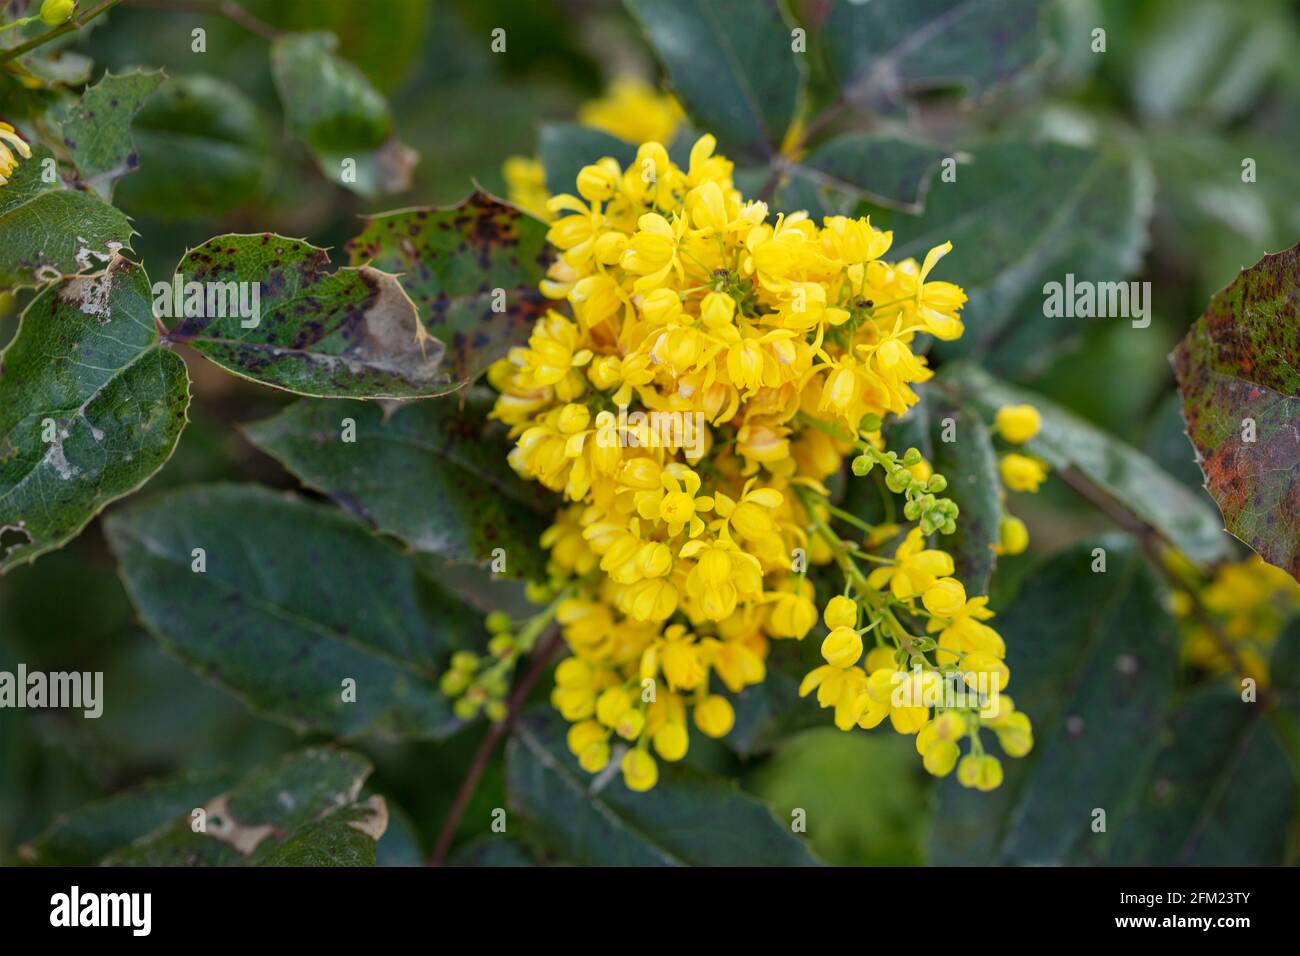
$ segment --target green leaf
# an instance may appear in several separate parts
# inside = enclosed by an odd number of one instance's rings
[[[536,288],[550,262],[545,224],[478,189],[459,204],[444,208],[420,207],[368,217],[361,233],[346,246],[353,266],[367,265],[401,275],[403,286],[419,308],[428,331],[447,347],[444,362],[450,390],[468,385],[514,345],[525,343],[537,318],[552,304]]]
[[[0,573],[68,543],[107,504],[138,489],[171,457],[185,423],[189,399],[188,378],[183,361],[168,349],[158,348],[159,338],[152,319],[148,280],[142,267],[116,256],[102,273],[64,279],[40,292],[24,312],[17,335],[0,357],[0,528],[6,532],[0,546]]]
[[[550,711],[536,711],[518,722],[507,748],[507,794],[510,808],[530,822],[533,832],[565,861],[581,865],[634,866],[638,865],[675,866],[816,865],[816,861],[801,841],[773,817],[771,810],[725,781],[685,767],[660,764],[660,779],[655,788],[642,794],[628,791],[615,767],[596,778],[582,771],[566,746],[564,721]]]
[[[205,815],[205,830],[195,833],[191,809],[172,819],[159,818],[160,826],[147,837],[105,858],[104,864],[118,866],[238,866],[247,865],[374,866],[376,857],[375,844],[387,826],[387,808],[381,796],[358,802],[358,792],[373,768],[365,758],[347,751],[311,748],[287,755],[275,764],[255,772],[229,791],[213,797],[201,806]]]
[[[942,496],[952,499],[959,507],[956,532],[939,538],[940,546],[954,556],[956,576],[971,595],[986,595],[996,562],[993,546],[998,542],[1001,513],[1001,487],[997,459],[987,426],[973,410],[942,404],[934,412],[932,426],[934,456],[932,462],[934,469],[947,479],[948,485]],[[955,442],[942,441],[943,420],[951,417],[955,423]]]
[[[18,849],[20,863],[48,866],[87,866],[149,834],[163,822],[189,813],[213,796],[227,790],[236,780],[229,772],[208,772],[186,773],[145,784],[86,805],[59,817],[37,837]]]
[[[937,147],[880,134],[855,132],[841,135],[815,148],[799,162],[783,167],[782,178],[776,194],[776,207],[784,211],[803,209],[818,218],[829,215],[852,215],[859,203],[867,202],[915,213],[921,211],[933,175],[939,164],[950,153]]]
[[[387,102],[358,68],[333,54],[338,39],[331,33],[286,34],[273,42],[271,53],[272,71],[289,127],[312,148],[323,174],[366,197],[407,190],[417,155],[393,136],[393,123]]]
[[[950,384],[988,420],[1006,404],[1029,404],[1038,409],[1043,419],[1040,433],[1023,447],[1058,470],[1073,468],[1147,524],[1151,526],[1202,569],[1233,556],[1232,540],[1223,534],[1219,518],[1205,499],[1163,471],[1146,455],[1037,395],[1001,382],[975,366],[964,363],[946,368],[942,380]]]
[[[507,836],[501,835],[492,835],[478,838],[457,849],[447,860],[447,866],[458,867],[507,867],[511,868],[534,867],[539,865],[537,861],[523,845]]]
[[[261,192],[267,175],[270,144],[268,128],[256,105],[235,86],[217,77],[200,74],[174,77],[145,104],[133,125],[141,162],[148,175],[127,179],[119,193],[119,201],[127,208],[170,218],[185,218],[221,214],[246,203]]]
[[[45,146],[35,145],[32,157],[19,163],[8,184],[0,189],[0,235],[5,236],[0,248],[0,291],[44,284],[64,275],[72,275],[109,262],[113,256],[129,245],[133,232],[126,215],[90,192],[68,188],[57,173],[53,154]]]
[[[63,144],[70,154],[82,181],[106,200],[111,200],[116,180],[137,167],[140,161],[132,137],[132,121],[146,100],[165,79],[162,71],[146,72],[138,70],[117,76],[107,72],[99,83],[86,89],[79,101],[58,112]]]
[[[542,497],[511,470],[506,459],[511,446],[502,427],[488,421],[492,398],[473,392],[466,402],[421,402],[404,405],[388,415],[373,403],[338,404],[302,400],[268,420],[249,426],[246,431],[255,446],[279,460],[308,487],[323,493],[379,530],[395,535],[411,547],[455,560],[490,564],[495,548],[506,550],[506,574],[536,578],[543,576],[546,561],[537,542],[546,526]],[[354,421],[355,442],[343,442],[343,421]]]
[[[1006,640],[1010,683],[1006,692],[1034,724],[1035,748],[1023,759],[1002,758],[1006,778],[1000,789],[985,793],[961,787],[953,776],[940,784],[928,859],[933,864],[1075,865],[1102,862],[1118,840],[1116,820],[1138,795],[1143,774],[1155,751],[1160,718],[1173,690],[1177,663],[1175,626],[1158,599],[1157,581],[1135,548],[1122,538],[1113,537],[1071,546],[1028,577],[1015,603],[992,622]],[[1094,808],[1104,808],[1111,819],[1106,833],[1092,831]],[[1095,546],[1106,549],[1106,572],[1092,573]],[[990,734],[984,734],[985,746],[1000,753]]]
[[[953,249],[931,276],[961,285],[971,298],[962,315],[967,329],[961,339],[937,346],[940,356],[977,355],[992,372],[1023,375],[1040,369],[1084,334],[1090,322],[1128,322],[1127,318],[1095,319],[1055,318],[1044,314],[1046,282],[1065,282],[1069,273],[1078,281],[1120,281],[1136,270],[1145,244],[1153,190],[1149,170],[1141,159],[1115,151],[1088,149],[1054,143],[1003,142],[972,149],[973,162],[959,166],[956,180],[930,189],[924,214],[916,219],[898,217],[891,223],[895,237],[890,259],[914,258],[921,263],[930,248],[951,240]]]
[[[1284,835],[1295,815],[1297,792],[1283,747],[1266,718],[1263,702],[1242,702],[1240,690],[1230,683],[1201,686],[1170,714],[1160,738],[1162,745],[1129,818],[1118,829],[1109,862],[1116,865],[1175,866],[1276,866],[1285,864]]]
[[[638,146],[627,142],[604,131],[574,123],[547,123],[542,126],[539,135],[539,153],[546,175],[547,190],[552,194],[573,193],[576,188],[576,180],[580,170],[606,156],[612,157],[626,170],[635,160]]]
[[[337,510],[256,486],[218,485],[173,492],[112,514],[105,531],[140,618],[163,646],[207,680],[240,697],[252,710],[299,729],[349,736],[371,732],[438,739],[458,726],[434,683],[440,665],[452,648],[478,639],[479,619],[416,570],[414,562]],[[347,680],[355,681],[355,701],[344,701]]]
[[[265,233],[218,236],[185,253],[172,283],[181,283],[184,318],[179,318],[167,338],[189,344],[211,361],[235,374],[269,386],[316,397],[407,398],[440,396],[460,386],[444,367],[443,350],[426,333],[414,306],[396,277],[369,266],[326,272],[327,252],[304,241]],[[165,315],[176,315],[175,295],[161,300]],[[191,282],[197,297],[193,303],[187,297]],[[226,293],[232,289],[240,305]]]
[[[1045,0],[875,0],[834,4],[821,32],[842,98],[867,112],[898,113],[912,95],[948,87],[960,87],[969,98],[982,99],[1035,64],[1047,50],[1042,22]]]
[[[698,128],[716,134],[722,153],[733,159],[770,158],[779,148],[796,112],[804,83],[802,55],[793,52],[791,29],[775,0],[626,0],[630,9],[640,22],[667,71],[670,83]]]
[[[1300,416],[1300,244],[1283,253],[1266,256],[1215,296],[1173,355],[1184,417],[1208,489],[1221,509],[1228,530],[1257,551],[1266,560],[1300,578],[1300,439],[1295,422]]]

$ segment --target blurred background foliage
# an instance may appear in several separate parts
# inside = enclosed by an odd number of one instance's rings
[[[367,201],[322,177],[306,147],[286,133],[267,55],[267,38],[227,19],[162,1],[124,4],[70,50],[92,57],[97,70],[163,66],[171,79],[136,120],[142,170],[123,180],[117,198],[140,232],[134,248],[153,276],[168,275],[187,249],[218,233],[269,230],[337,248],[356,232],[358,214],[412,204],[453,203],[476,182],[503,195],[502,162],[511,155],[534,155],[541,123],[569,120],[614,77],[633,74],[658,83],[653,60],[634,21],[615,0],[390,0],[378,4],[329,0],[245,0],[247,10],[275,29],[332,31],[341,39],[338,51],[389,97],[397,133],[421,156],[408,191]],[[922,135],[960,138],[960,130],[1047,129],[1068,140],[1124,143],[1145,157],[1154,187],[1150,228],[1138,278],[1153,285],[1154,322],[1143,335],[1121,322],[1094,323],[1078,348],[1021,380],[1108,431],[1143,448],[1182,481],[1201,486],[1174,398],[1167,354],[1216,291],[1242,268],[1300,238],[1300,17],[1292,0],[1059,0],[1049,12],[1056,54],[982,109],[971,110],[934,95],[908,123]],[[293,745],[296,735],[256,716],[161,653],[137,622],[96,528],[63,549],[0,579],[0,668],[103,670],[111,699],[103,719],[88,722],[67,712],[0,711],[0,860],[62,812],[141,780],[180,769],[252,765]],[[744,786],[769,801],[784,820],[796,806],[809,811],[809,839],[821,857],[835,863],[910,864],[922,862],[928,787],[906,737],[841,733],[824,726],[787,738],[769,755],[741,763],[721,746],[692,749],[693,761],[739,772]],[[252,448],[233,425],[266,417],[284,404],[280,396],[191,361],[195,398],[178,452],[149,490],[223,478],[294,487],[288,473]],[[396,820],[380,847],[380,862],[412,862],[428,851],[483,730],[478,724],[444,744],[359,742],[378,767],[370,786],[388,795]],[[1034,542],[1029,553],[1000,563],[991,605],[1001,610],[1035,560],[1101,528],[1101,518],[1055,482],[1018,504]],[[505,798],[499,761],[477,791],[462,828],[467,835]],[[488,34],[497,25],[508,29],[508,55],[491,54]],[[0,346],[12,336],[21,299],[0,316]],[[1248,156],[1257,163],[1258,183],[1243,185],[1240,166]],[[193,28],[207,30],[207,53],[190,52]],[[1096,27],[1107,30],[1106,53],[1090,49]],[[795,11],[807,15],[821,0],[801,0]]]

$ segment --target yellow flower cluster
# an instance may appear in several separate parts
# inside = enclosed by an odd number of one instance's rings
[[[1173,592],[1172,609],[1183,633],[1183,656],[1189,664],[1211,673],[1237,673],[1267,685],[1269,678],[1268,657],[1283,626],[1300,611],[1300,586],[1287,572],[1264,561],[1255,554],[1248,560],[1221,565],[1209,581],[1202,581],[1192,566],[1179,555],[1169,554],[1166,559],[1168,566],[1187,585],[1187,590]],[[1197,615],[1194,607],[1198,601],[1205,612]]]
[[[18,165],[18,160],[14,155],[14,149],[22,159],[30,159],[32,154],[29,146],[16,131],[14,127],[6,122],[0,121],[0,185],[7,184],[11,175]]]
[[[605,95],[582,105],[577,118],[582,125],[601,130],[630,143],[655,142],[670,143],[685,117],[680,104],[671,94],[661,93],[634,75],[614,79]],[[502,170],[510,202],[547,222],[554,216],[546,206],[550,196],[547,189],[545,172],[541,160],[535,157],[511,156],[504,162]]]
[[[560,253],[540,288],[572,314],[553,309],[537,322],[529,340],[491,368],[488,378],[500,394],[492,414],[512,430],[511,466],[567,499],[541,543],[548,549],[554,612],[571,654],[557,669],[552,704],[572,723],[567,743],[587,772],[598,773],[616,758],[630,789],[647,790],[658,780],[658,761],[679,761],[689,749],[688,722],[709,737],[725,736],[735,721],[727,696],[764,680],[770,639],[802,639],[817,623],[818,608],[807,564],[836,562],[846,575],[846,594],[827,607],[826,665],[805,682],[844,726],[873,726],[889,713],[894,728],[917,736],[927,767],[939,774],[953,769],[960,738],[973,740],[957,776],[970,786],[995,787],[1002,770],[979,745],[978,727],[993,726],[1009,754],[1029,749],[1028,721],[1002,698],[999,711],[989,704],[1007,683],[1002,646],[981,598],[968,599],[947,554],[925,548],[923,535],[953,531],[957,506],[934,495],[946,485],[911,448],[904,457],[885,450],[878,431],[886,413],[901,414],[918,400],[911,387],[931,377],[916,337],[958,338],[965,295],[956,285],[928,278],[950,244],[932,248],[922,262],[885,260],[893,238],[864,219],[828,216],[819,227],[804,213],[772,216],[764,202],[745,200],[732,183],[732,166],[706,134],[694,144],[685,170],[673,164],[659,141],[645,142],[627,169],[608,157],[580,170],[576,192],[551,198],[549,241]],[[918,524],[869,577],[858,570],[860,546],[841,540],[828,524],[838,514],[823,483],[855,448],[854,474],[879,469],[889,490],[906,496],[905,516]],[[896,707],[882,684],[906,665],[923,670],[925,699]],[[959,673],[993,691],[961,702],[929,701],[936,678]],[[872,662],[891,660],[883,678],[859,668],[863,634],[876,630]],[[909,633],[898,615],[926,626],[940,638]],[[871,547],[890,536],[871,528]]]

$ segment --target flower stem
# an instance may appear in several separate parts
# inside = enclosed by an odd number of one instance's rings
[[[19,45],[0,53],[0,64],[4,63],[23,55],[58,37],[77,30],[118,4],[122,0],[104,0],[98,5],[79,17],[75,17]]]

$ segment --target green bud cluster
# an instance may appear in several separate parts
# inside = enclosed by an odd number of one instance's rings
[[[937,532],[949,535],[955,531],[959,508],[951,499],[935,497],[947,488],[947,479],[937,472],[924,480],[917,478],[909,469],[922,461],[922,454],[917,448],[909,448],[901,457],[894,451],[880,451],[868,445],[863,445],[861,453],[851,461],[851,470],[855,476],[865,477],[879,464],[884,470],[886,487],[894,494],[905,494],[904,516],[910,521],[917,522],[923,533],[927,535]]]

